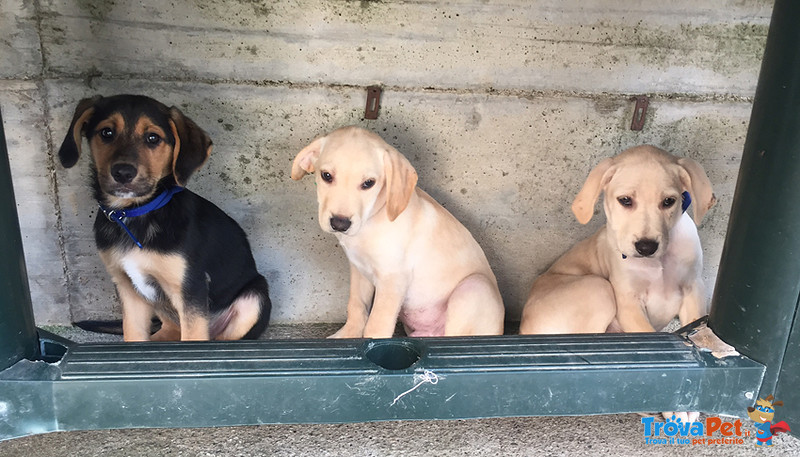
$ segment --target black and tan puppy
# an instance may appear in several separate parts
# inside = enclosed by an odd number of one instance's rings
[[[170,108],[147,96],[118,95],[110,97],[97,96],[79,101],[68,133],[59,151],[60,162],[67,168],[74,166],[81,152],[82,135],[87,138],[92,158],[92,182],[95,197],[100,206],[94,227],[95,239],[101,257],[117,288],[123,311],[122,327],[125,341],[169,340],[229,340],[258,337],[267,326],[271,309],[266,279],[258,273],[245,233],[238,224],[215,205],[183,187],[192,173],[201,167],[210,154],[212,142],[206,133],[176,108]],[[161,330],[151,335],[151,320],[155,314],[161,321]]]

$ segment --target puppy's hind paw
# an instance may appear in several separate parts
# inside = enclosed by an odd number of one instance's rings
[[[363,338],[363,329],[355,329],[351,326],[345,324],[342,328],[333,334],[326,338],[333,339],[358,338]]]

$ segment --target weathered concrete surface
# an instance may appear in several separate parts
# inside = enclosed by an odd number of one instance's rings
[[[65,171],[53,159],[78,99],[94,94],[143,93],[179,107],[210,133],[216,146],[210,160],[189,186],[230,213],[248,232],[259,267],[271,284],[277,322],[342,322],[348,281],[346,260],[334,237],[321,233],[317,223],[313,180],[294,182],[287,177],[294,154],[317,136],[345,124],[359,124],[375,130],[410,158],[420,174],[420,185],[467,225],[485,250],[499,280],[510,320],[517,319],[532,279],[575,242],[601,226],[602,216],[581,227],[568,211],[572,199],[595,162],[634,144],[651,143],[699,160],[708,170],[719,201],[699,230],[705,247],[705,275],[710,296],[722,246],[771,6],[770,1],[680,1],[667,4],[598,2],[507,1],[502,4],[463,0],[442,6],[437,2],[247,2],[137,2],[51,0],[36,3],[4,1],[0,21],[14,39],[0,42],[0,56],[9,59],[0,72],[0,93],[18,201],[35,200],[36,211],[20,211],[37,323],[65,323],[73,319],[116,317],[120,310],[111,284],[95,252],[91,228],[96,209],[87,189],[87,159]],[[629,131],[633,107],[629,93],[654,93],[644,132]],[[365,85],[378,82],[386,87],[378,121],[363,121]]]
[[[645,2],[518,0],[491,2],[464,0],[445,3],[434,1],[319,1],[265,2],[218,0],[167,2],[119,2],[112,0],[53,0],[43,3],[42,38],[46,56],[45,72],[58,75],[101,75],[105,77],[155,77],[161,79],[195,79],[360,85],[377,83],[407,87],[522,89],[633,93],[642,92],[751,95],[765,39],[771,2],[759,0]]]
[[[22,0],[3,0],[0,4],[0,53],[0,79],[28,79],[41,75],[42,63],[41,48],[37,25],[37,17],[33,2]]]

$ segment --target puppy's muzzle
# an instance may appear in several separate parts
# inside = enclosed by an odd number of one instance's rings
[[[635,242],[634,246],[638,254],[644,257],[649,257],[653,255],[658,249],[659,245],[658,241],[653,240],[649,239],[642,239]]]
[[[337,232],[345,232],[350,228],[351,224],[351,219],[339,216],[332,216],[330,219],[330,225],[333,230]]]
[[[114,164],[111,168],[111,175],[115,181],[121,184],[127,184],[133,181],[137,174],[137,168],[131,164],[125,163]]]

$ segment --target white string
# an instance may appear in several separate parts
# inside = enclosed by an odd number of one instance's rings
[[[420,377],[420,381],[413,387],[397,396],[392,403],[391,406],[394,406],[402,397],[415,390],[425,383],[431,383],[433,386],[439,382],[439,378],[437,374],[429,370],[424,370],[423,374]]]

